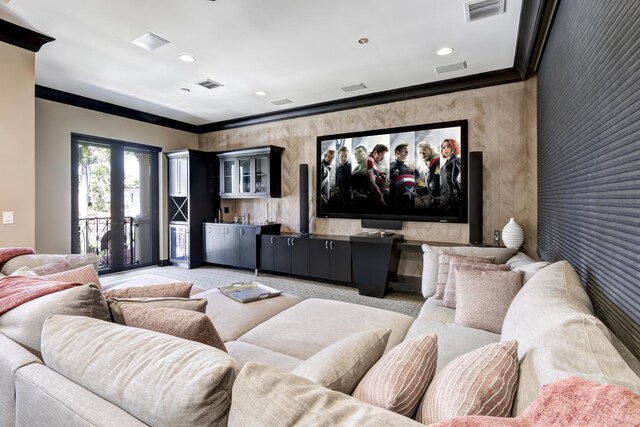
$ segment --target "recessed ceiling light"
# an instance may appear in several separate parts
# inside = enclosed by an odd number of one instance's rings
[[[453,53],[454,49],[449,47],[443,47],[436,52],[436,53],[441,56],[449,55],[449,54]]]
[[[358,43],[363,45],[368,43],[368,38],[363,38],[365,37],[358,39]]]
[[[183,87],[181,88],[180,89],[180,90],[186,92],[190,92],[191,90],[189,88]]]
[[[191,63],[196,61],[196,59],[194,56],[186,54],[183,54],[179,56],[179,59],[185,62]]]
[[[264,96],[268,94],[268,92],[263,90],[259,90],[254,93],[259,96]]]
[[[155,34],[149,32],[130,42],[147,50],[152,51],[171,42]]]

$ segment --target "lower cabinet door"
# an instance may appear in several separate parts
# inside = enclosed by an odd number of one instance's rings
[[[345,282],[351,282],[352,280],[351,268],[352,268],[351,258],[350,243],[347,241],[337,241],[333,240],[329,242],[330,254],[330,261],[331,279],[333,280]]]
[[[275,271],[275,241],[276,235],[261,235],[260,256],[260,269],[271,271]]]
[[[310,250],[309,248],[310,256],[310,276],[315,278],[326,279],[331,279],[330,262],[330,257],[329,240],[321,239],[310,239]]]
[[[250,268],[254,269],[257,267],[256,252],[256,229],[252,227],[239,227],[239,266],[243,268]]]
[[[292,237],[291,240],[291,273],[294,274],[304,276],[309,276],[310,272],[310,257],[309,244],[310,240],[307,238]]]
[[[275,260],[274,271],[285,273],[291,273],[291,256],[292,250],[291,241],[292,237],[280,236],[275,236]]]
[[[232,227],[224,227],[224,254],[225,260],[224,264],[231,266],[240,266],[240,227],[230,226]]]

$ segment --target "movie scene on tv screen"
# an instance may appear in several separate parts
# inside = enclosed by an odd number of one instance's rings
[[[462,218],[464,192],[462,184],[463,172],[461,140],[463,136],[461,125],[370,135],[328,139],[318,138],[318,172],[319,214],[329,216],[342,214],[363,216],[392,215],[417,217],[421,219],[438,218]]]

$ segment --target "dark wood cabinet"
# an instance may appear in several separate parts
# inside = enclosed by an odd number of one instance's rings
[[[218,153],[220,174],[219,179],[219,194],[221,198],[258,198],[281,197],[281,158],[284,148],[273,146],[266,146]]]
[[[218,176],[218,164],[217,157],[212,153],[188,149],[165,153],[168,160],[168,187],[169,245],[169,259],[173,264],[185,267],[192,268],[200,266],[205,258],[203,250],[203,236],[201,230],[201,224],[205,221],[212,220],[219,207],[219,199],[212,187],[218,183],[214,178]]]
[[[259,253],[263,250],[259,248],[258,239],[259,234],[272,232],[279,233],[280,224],[258,225],[244,224],[208,223],[204,223],[203,228],[205,261],[209,263],[245,268],[256,269],[258,265]]]
[[[280,235],[273,235],[271,236],[263,235],[261,245],[261,257],[260,268],[264,270],[282,273],[304,276],[309,276],[309,239],[303,237]]]
[[[311,259],[310,266],[310,275],[314,277],[337,281],[347,282],[351,282],[351,253],[349,241],[335,239],[333,238],[313,238],[310,242],[310,255]]]

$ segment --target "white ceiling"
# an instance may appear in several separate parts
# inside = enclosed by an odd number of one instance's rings
[[[466,24],[464,6],[467,0],[139,0],[11,0],[7,7],[42,33],[55,38],[36,54],[36,84],[196,125],[277,111],[513,67],[517,34],[522,0],[508,0],[505,13]],[[149,31],[172,42],[153,51],[146,51],[130,42]],[[437,75],[433,67],[467,61],[468,69]],[[208,90],[193,83],[207,78],[223,84],[223,88]],[[434,52],[445,45],[455,48],[453,55],[441,57]],[[366,85],[367,89],[346,93],[340,88],[360,83]],[[195,63],[183,63],[177,57],[185,52],[198,58]],[[270,103],[285,98],[292,100],[291,104],[276,106]],[[370,40],[365,46],[357,42],[363,36]],[[254,93],[265,89],[269,94],[261,97]],[[190,88],[191,92],[180,91],[182,87]]]

